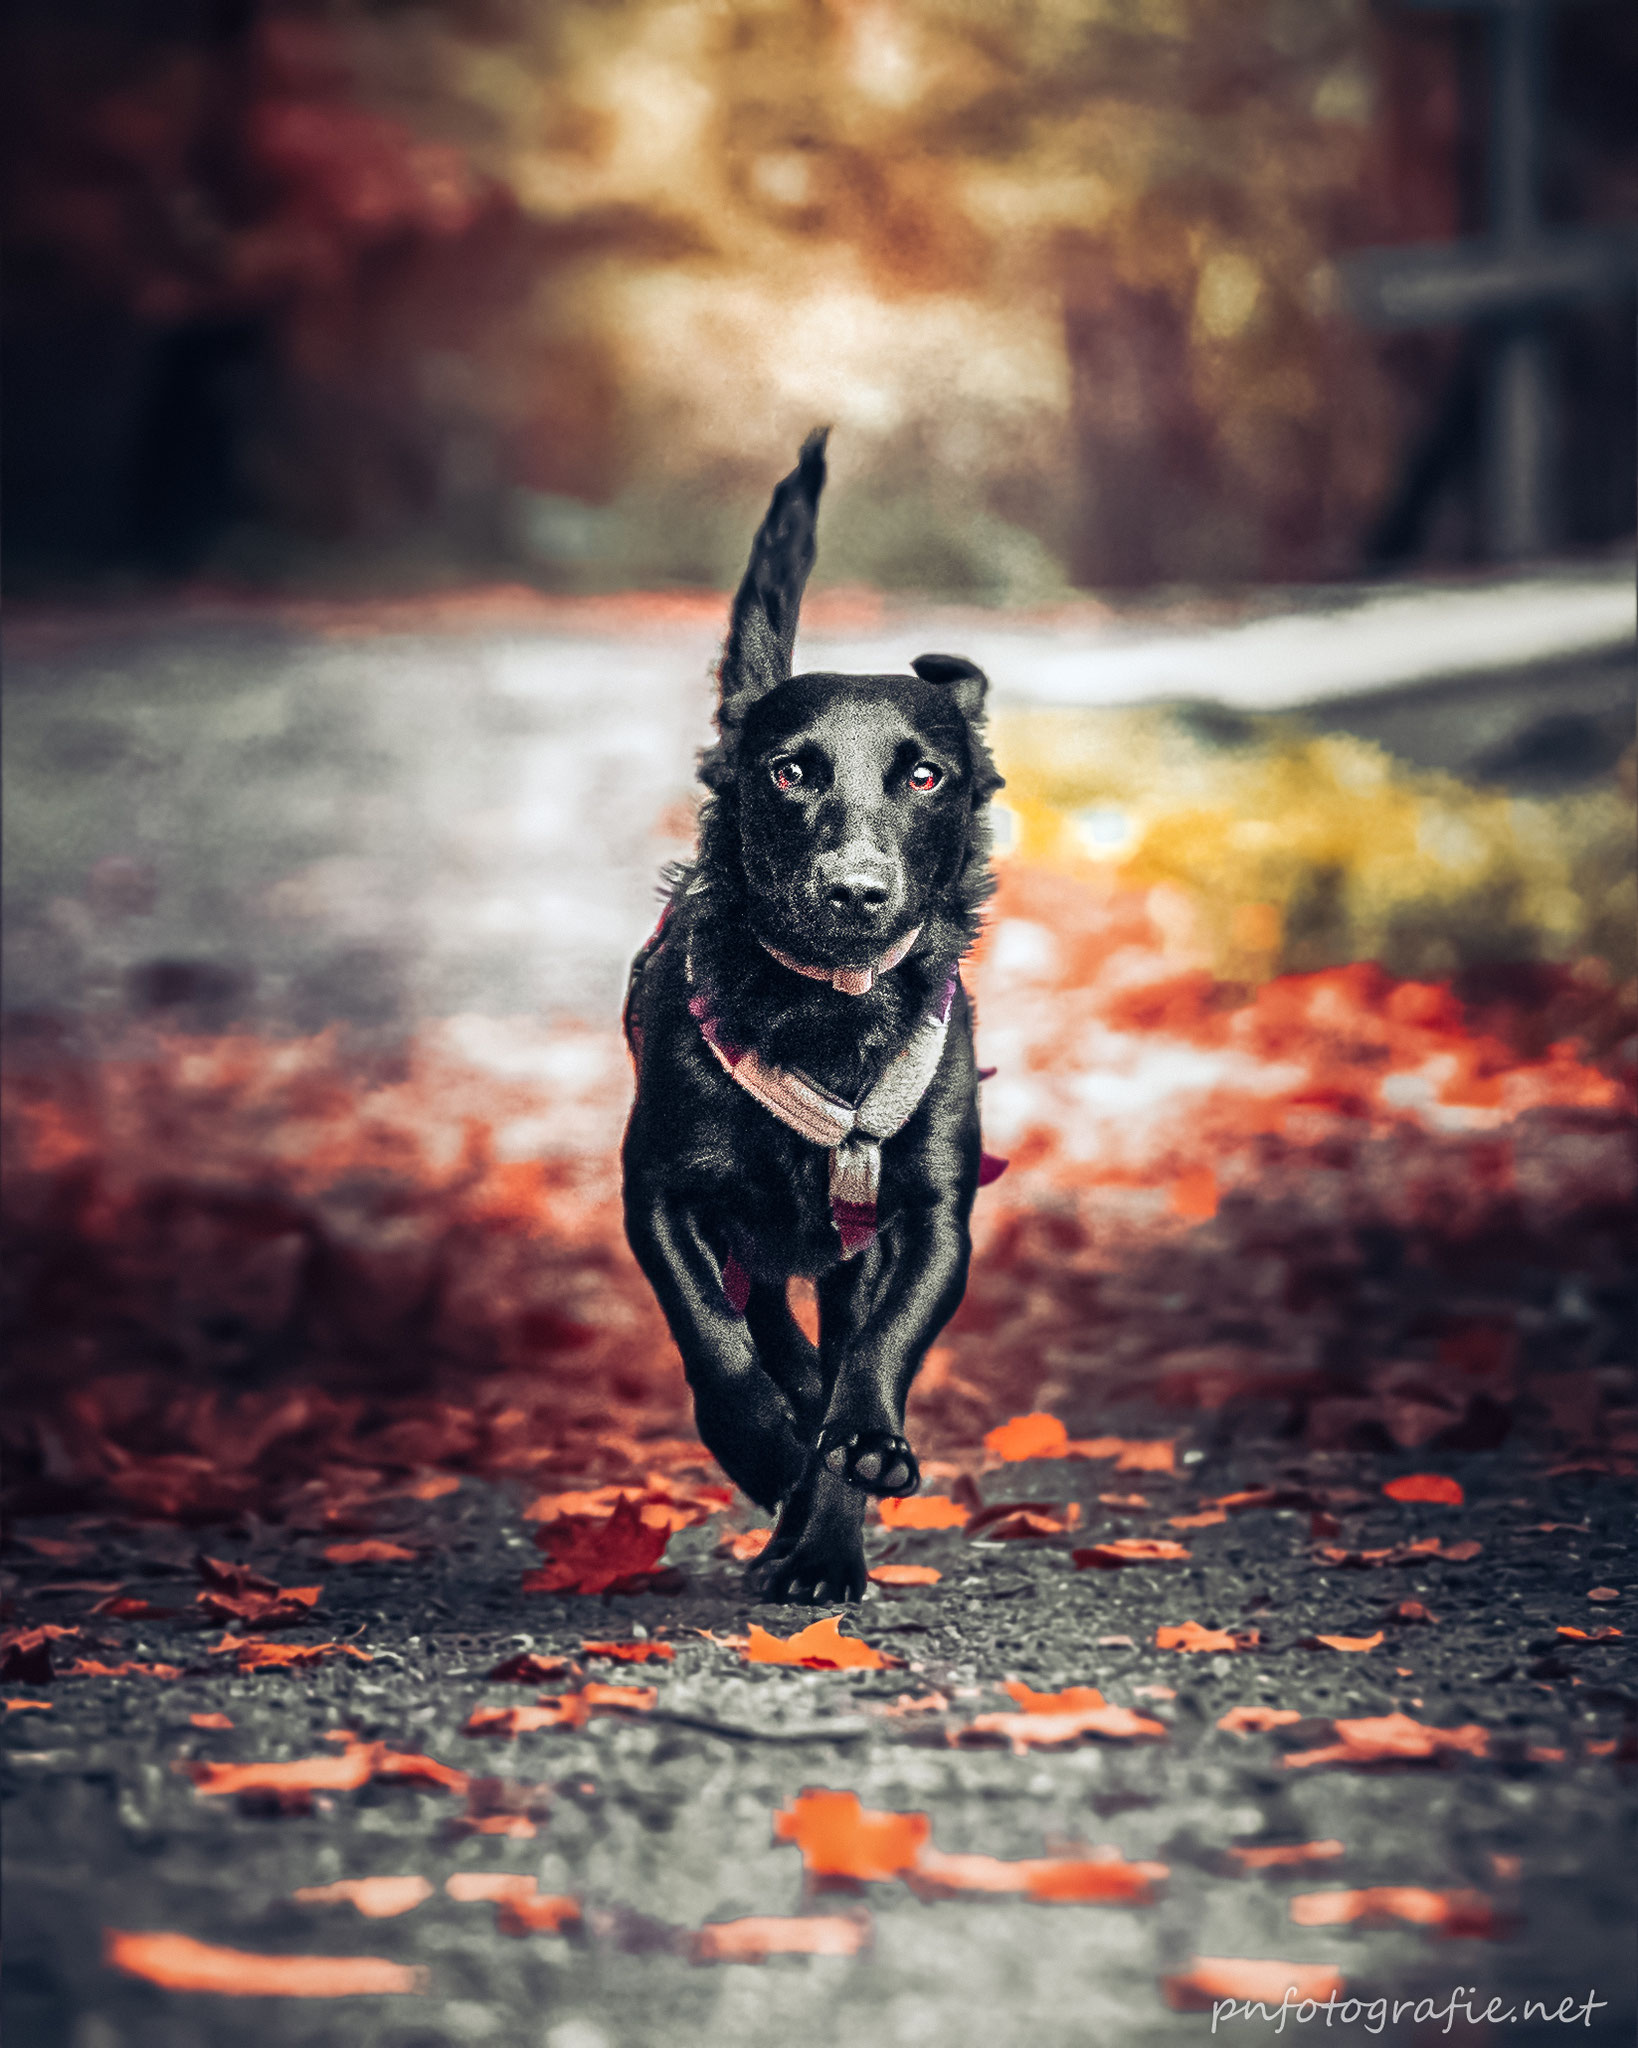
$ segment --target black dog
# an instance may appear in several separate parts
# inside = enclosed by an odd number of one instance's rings
[[[751,1571],[765,1598],[781,1600],[857,1599],[866,1588],[862,1527],[867,1496],[913,1493],[920,1471],[902,1431],[910,1382],[964,1292],[981,1155],[970,1010],[957,973],[991,889],[987,800],[1000,783],[982,736],[985,676],[958,657],[920,656],[911,676],[790,675],[800,599],[812,562],[826,436],[814,434],[774,494],[734,604],[721,670],[718,743],[701,758],[707,798],[696,861],[673,871],[662,925],[634,964],[625,1013],[639,1081],[624,1148],[626,1232],[681,1350],[701,1437],[740,1488],[779,1515],[773,1540]],[[816,1350],[790,1314],[786,1283],[797,1274],[817,1280],[822,1338]]]

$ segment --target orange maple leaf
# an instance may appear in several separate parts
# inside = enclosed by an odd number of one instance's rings
[[[1304,1927],[1346,1925],[1379,1928],[1401,1922],[1435,1928],[1445,1937],[1495,1938],[1506,1931],[1487,1898],[1476,1891],[1436,1891],[1419,1886],[1387,1886],[1295,1894],[1288,1903],[1291,1922]]]
[[[959,1528],[966,1525],[970,1510],[947,1496],[927,1495],[883,1499],[878,1504],[880,1520],[888,1528],[915,1529]]]
[[[1488,1732],[1476,1723],[1449,1730],[1430,1727],[1398,1712],[1386,1716],[1335,1720],[1334,1727],[1338,1739],[1334,1744],[1286,1755],[1282,1761],[1287,1768],[1302,1768],[1325,1763],[1364,1764],[1431,1761],[1453,1752],[1482,1757],[1488,1752]]]
[[[179,1934],[125,1932],[111,1929],[105,1931],[105,1958],[111,1966],[171,1990],[203,1991],[219,1995],[327,1997],[425,1992],[429,1974],[424,1967],[400,1965],[382,1957],[274,1956],[210,1945]]]
[[[690,1959],[699,1964],[724,1962],[757,1963],[779,1954],[850,1956],[860,1953],[871,1940],[871,1925],[867,1916],[751,1916],[728,1922],[708,1923],[695,1932],[690,1947]]]
[[[343,1566],[369,1562],[414,1561],[418,1555],[416,1551],[399,1544],[382,1539],[365,1539],[355,1542],[334,1543],[325,1547],[323,1554],[327,1561]]]
[[[636,1663],[651,1661],[672,1662],[675,1657],[675,1648],[669,1643],[646,1640],[624,1641],[601,1641],[583,1640],[580,1647],[582,1655]]]
[[[932,1585],[941,1582],[942,1573],[934,1567],[907,1564],[887,1563],[872,1568],[867,1575],[873,1582],[889,1586]]]
[[[1292,1844],[1263,1844],[1231,1845],[1225,1853],[1244,1872],[1295,1867],[1310,1863],[1334,1860],[1345,1855],[1344,1845],[1333,1837]]]
[[[1191,1619],[1181,1624],[1160,1626],[1157,1630],[1156,1643],[1159,1648],[1191,1653],[1240,1651],[1255,1647],[1260,1640],[1259,1632],[1253,1629],[1237,1632],[1206,1628]]]
[[[1116,1850],[1101,1850],[1090,1856],[1005,1860],[978,1854],[947,1854],[926,1846],[906,1878],[912,1889],[923,1898],[949,1897],[971,1892],[1019,1893],[1038,1901],[1138,1904],[1152,1903],[1154,1885],[1169,1876],[1168,1866],[1155,1862],[1127,1863]]]
[[[1114,1569],[1150,1562],[1188,1560],[1192,1554],[1184,1545],[1165,1539],[1128,1538],[1104,1541],[1086,1548],[1076,1548],[1071,1555],[1076,1568]]]
[[[1096,1687],[1072,1686],[1052,1693],[1035,1691],[1022,1681],[1007,1680],[1002,1687],[1024,1713],[1057,1714],[1100,1709],[1106,1705],[1105,1697]]]
[[[1399,1476],[1385,1483],[1382,1490],[1387,1497],[1401,1503],[1434,1503],[1458,1506],[1464,1504],[1465,1494],[1459,1482],[1445,1475],[1426,1473]]]
[[[988,1432],[983,1439],[985,1451],[1003,1462],[1018,1462],[1032,1459],[1064,1456],[1069,1441],[1067,1430],[1061,1421],[1051,1415],[1039,1412],[1013,1418]]]
[[[1089,1460],[1114,1459],[1116,1471],[1168,1473],[1176,1470],[1175,1440],[1135,1440],[1111,1436],[1068,1441],[1060,1455]]]
[[[1017,1755],[1033,1747],[1057,1747],[1093,1735],[1112,1740],[1164,1739],[1168,1732],[1164,1723],[1140,1715],[1127,1708],[1105,1704],[1064,1711],[1027,1710],[1023,1712],[980,1714],[961,1731],[957,1739],[1003,1737]]]
[[[749,1562],[760,1555],[772,1535],[772,1529],[760,1527],[739,1532],[729,1531],[723,1534],[717,1545],[718,1551],[741,1563]]]
[[[241,1671],[288,1667],[302,1668],[314,1666],[338,1657],[348,1657],[358,1661],[374,1661],[373,1654],[349,1643],[329,1642],[301,1645],[254,1641],[228,1634],[220,1642],[209,1646],[210,1654],[233,1654]]]
[[[1177,2011],[1204,2011],[1223,2000],[1264,2004],[1276,2010],[1288,1999],[1321,2005],[1344,1989],[1347,1980],[1339,1968],[1326,1964],[1296,1964],[1269,1959],[1194,1957],[1186,1971],[1168,1976],[1161,1981],[1167,2004]]]
[[[801,1666],[815,1670],[882,1669],[898,1665],[903,1661],[878,1651],[858,1639],[840,1635],[840,1617],[830,1617],[816,1622],[787,1639],[777,1638],[753,1622],[750,1627],[745,1657],[748,1662]]]
[[[816,1877],[886,1882],[912,1869],[930,1838],[930,1820],[924,1812],[900,1813],[863,1809],[856,1793],[818,1789],[804,1791],[787,1807],[773,1816],[774,1839],[798,1845],[806,1872]]]
[[[411,1910],[432,1895],[433,1887],[423,1875],[404,1875],[341,1880],[329,1884],[299,1888],[293,1895],[296,1902],[306,1904],[349,1903],[363,1916],[373,1918],[395,1917]]]
[[[1337,1652],[1356,1653],[1367,1652],[1381,1645],[1385,1638],[1381,1629],[1368,1636],[1360,1637],[1321,1634],[1305,1639],[1303,1647],[1323,1647]]]

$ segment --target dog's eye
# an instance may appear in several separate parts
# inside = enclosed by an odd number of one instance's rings
[[[804,778],[801,766],[795,760],[785,760],[773,765],[772,777],[777,787],[782,790],[790,790],[800,785]]]
[[[911,787],[920,792],[929,792],[938,787],[944,778],[943,773],[934,763],[923,761],[912,768],[908,779]]]

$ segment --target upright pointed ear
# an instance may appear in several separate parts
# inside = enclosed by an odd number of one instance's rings
[[[778,484],[754,542],[747,570],[735,597],[720,672],[721,695],[718,725],[726,732],[739,723],[752,703],[790,676],[801,598],[814,561],[817,503],[825,481],[828,428],[815,431],[805,440],[795,468]]]
[[[916,657],[909,666],[923,681],[950,686],[956,704],[968,719],[974,721],[982,719],[988,685],[987,677],[976,665],[959,656],[929,653]]]

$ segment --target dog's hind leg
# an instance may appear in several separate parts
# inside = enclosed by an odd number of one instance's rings
[[[815,1443],[824,1417],[828,1391],[821,1373],[819,1353],[792,1313],[786,1289],[778,1284],[752,1283],[745,1309],[746,1321],[763,1368],[789,1401],[799,1433],[809,1445]]]

